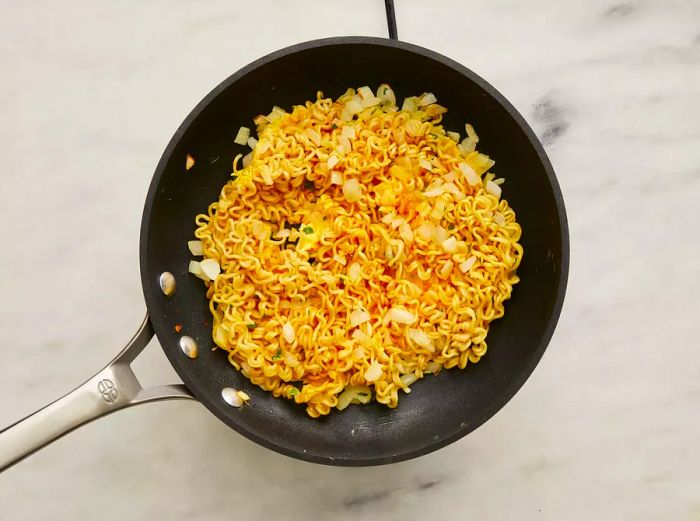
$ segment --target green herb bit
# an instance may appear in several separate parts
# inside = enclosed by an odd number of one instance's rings
[[[311,226],[307,226],[303,228],[302,227],[302,231],[307,234],[310,234],[314,232],[313,228]]]
[[[248,323],[247,326],[248,330],[254,330],[257,326],[257,324],[255,323]]]
[[[282,355],[282,351],[279,347],[272,359],[273,360],[278,360],[280,359]]]

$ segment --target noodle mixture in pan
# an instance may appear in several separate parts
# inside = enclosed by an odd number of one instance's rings
[[[196,240],[188,243],[193,254],[204,258],[190,263],[190,271],[205,281],[213,319],[213,339],[218,347],[227,351],[231,364],[259,387],[303,405],[312,418],[373,399],[392,408],[397,406],[400,391],[409,392],[412,384],[428,373],[478,362],[487,350],[486,338],[491,321],[504,315],[504,304],[518,280],[516,270],[522,258],[521,229],[513,211],[501,195],[502,180],[489,171],[494,161],[475,150],[479,139],[469,124],[464,138],[443,128],[440,121],[445,110],[430,93],[405,99],[400,109],[389,85],[380,85],[376,93],[369,88],[351,89],[335,101],[318,92],[316,101],[295,107],[288,113],[276,106],[269,115],[256,117],[257,139],[243,126],[234,141],[251,146],[251,153],[234,161],[233,178],[223,188],[219,199],[197,218]]]

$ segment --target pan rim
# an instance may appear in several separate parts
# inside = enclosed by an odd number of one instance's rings
[[[419,448],[387,456],[355,458],[351,457],[344,458],[318,455],[284,446],[254,432],[214,408],[208,407],[209,393],[205,392],[190,375],[184,363],[170,351],[163,348],[167,358],[186,386],[208,410],[228,426],[255,443],[279,453],[309,462],[338,466],[369,466],[400,462],[427,454],[442,448],[458,440],[484,424],[508,403],[529,378],[540,361],[550,342],[560,316],[566,292],[569,268],[569,235],[567,215],[561,190],[553,168],[542,145],[525,119],[499,91],[484,79],[463,65],[439,53],[414,44],[384,38],[364,36],[343,36],[306,41],[277,50],[254,61],[230,75],[210,91],[190,112],[177,129],[164,150],[155,170],[147,193],[141,223],[139,253],[141,278],[145,301],[149,311],[156,308],[156,299],[160,292],[157,282],[149,277],[147,246],[152,210],[167,163],[183,135],[211,101],[232,84],[253,70],[284,56],[319,47],[339,45],[370,45],[390,47],[410,52],[433,60],[453,69],[476,84],[501,105],[524,133],[537,155],[546,173],[553,195],[559,222],[559,231],[562,248],[560,272],[552,313],[544,330],[541,341],[522,370],[504,386],[479,417],[442,438]],[[165,338],[160,321],[154,319],[153,324],[156,335],[162,348],[161,338]]]

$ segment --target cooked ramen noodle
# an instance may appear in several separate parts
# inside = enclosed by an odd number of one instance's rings
[[[316,101],[293,107],[290,113],[276,106],[269,115],[256,117],[257,139],[243,126],[234,141],[251,146],[252,152],[234,159],[232,179],[224,186],[217,201],[196,218],[197,228],[189,249],[204,259],[190,263],[190,271],[205,281],[213,320],[213,341],[227,353],[231,364],[259,387],[303,405],[312,418],[373,399],[392,408],[397,406],[400,391],[409,393],[413,383],[430,373],[478,362],[487,350],[486,338],[491,321],[504,315],[504,304],[518,280],[516,270],[522,258],[521,230],[513,210],[501,196],[502,179],[489,172],[495,162],[475,149],[479,139],[469,124],[462,142],[458,133],[446,131],[441,122],[445,110],[431,93],[405,99],[400,109],[389,85],[380,85],[376,93],[368,87],[349,90],[335,101],[318,92]]]

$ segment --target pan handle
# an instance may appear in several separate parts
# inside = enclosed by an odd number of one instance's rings
[[[139,329],[123,350],[102,370],[86,382],[66,395],[29,416],[0,431],[0,473],[6,469],[71,431],[93,420],[129,406],[156,401],[181,398],[194,399],[191,393],[183,384],[165,385],[143,389],[130,365],[152,338],[155,332],[147,315]]]

